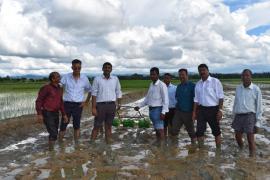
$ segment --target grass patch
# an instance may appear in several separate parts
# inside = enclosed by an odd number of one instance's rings
[[[6,82],[0,84],[0,93],[9,92],[37,92],[41,87],[47,83],[48,82]],[[120,80],[121,86],[123,91],[129,91],[144,90],[148,89],[149,86],[151,82],[151,80]],[[259,84],[270,84],[270,79],[268,78],[254,78],[252,83]],[[236,78],[238,79],[221,79],[222,84],[223,83],[230,84],[240,84],[241,82],[240,78]],[[175,85],[179,84],[179,80],[175,79],[174,78],[173,83]],[[199,80],[197,79],[190,79],[195,83]]]
[[[48,82],[15,82],[9,82],[7,83],[1,83],[0,86],[0,93],[7,92],[33,92],[38,91],[41,87],[47,83]]]

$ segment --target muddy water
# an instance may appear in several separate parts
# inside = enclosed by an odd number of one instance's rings
[[[22,93],[14,92],[12,93],[0,93],[0,110],[1,108],[0,115],[0,120],[6,119],[9,118],[16,117],[24,115],[31,114],[35,113],[35,102],[37,93],[36,92],[32,92]]]
[[[155,141],[155,136],[152,129],[127,128],[121,127],[113,129],[113,144],[105,144],[103,135],[100,135],[98,139],[95,143],[89,143],[90,130],[93,122],[92,118],[84,118],[82,125],[82,135],[80,141],[76,144],[72,139],[72,127],[68,128],[68,133],[65,140],[62,144],[57,143],[54,151],[47,151],[47,135],[45,132],[33,133],[22,141],[7,145],[0,150],[0,179],[65,179],[270,179],[270,112],[268,108],[270,104],[270,91],[263,91],[264,106],[266,111],[264,114],[264,125],[260,132],[256,135],[257,153],[256,158],[249,158],[247,144],[245,140],[245,147],[243,151],[239,151],[236,145],[231,127],[231,112],[233,100],[233,91],[229,91],[225,93],[225,100],[224,104],[225,110],[224,118],[221,123],[223,143],[220,151],[216,151],[215,146],[214,139],[209,129],[207,129],[205,147],[201,149],[191,145],[187,133],[182,129],[179,136],[179,139],[175,142],[168,139],[164,144],[160,144]],[[125,109],[122,113],[126,116],[138,116],[138,114],[130,109]],[[142,113],[147,116],[147,108],[143,108]],[[135,106],[139,101],[127,105]]]

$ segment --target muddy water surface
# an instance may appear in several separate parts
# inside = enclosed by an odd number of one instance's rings
[[[223,141],[221,150],[216,151],[214,139],[209,128],[207,129],[205,147],[200,149],[195,146],[190,145],[190,141],[183,127],[179,135],[179,139],[175,141],[169,139],[163,144],[157,143],[152,128],[146,129],[117,127],[113,129],[113,144],[105,144],[103,135],[99,136],[98,140],[94,143],[89,142],[90,131],[92,127],[93,120],[92,117],[83,119],[82,128],[82,135],[80,141],[76,144],[72,139],[72,127],[70,126],[64,142],[60,144],[57,143],[54,151],[47,151],[47,133],[41,132],[29,134],[24,140],[7,144],[0,149],[0,179],[59,179],[63,178],[68,179],[270,179],[270,112],[268,108],[270,101],[270,91],[263,92],[264,106],[266,111],[264,114],[264,125],[260,132],[256,135],[257,153],[256,158],[248,158],[248,149],[246,140],[243,152],[238,150],[231,127],[232,118],[231,113],[234,91],[227,91],[224,104],[225,110],[224,118],[221,123]],[[129,108],[123,110],[123,114],[129,116],[138,116],[138,114]],[[147,108],[143,108],[142,113],[147,116]],[[127,105],[135,106],[139,101]]]

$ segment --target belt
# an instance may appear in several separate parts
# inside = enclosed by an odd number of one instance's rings
[[[68,101],[64,101],[64,103],[75,104],[81,104],[83,102],[74,102]]]
[[[97,102],[97,104],[115,104],[115,101],[106,101],[104,102]]]
[[[242,116],[247,115],[256,114],[252,112],[248,112],[246,113],[236,113],[236,115]]]
[[[208,109],[213,108],[218,108],[218,106],[205,106],[199,105],[200,108],[206,108],[204,109],[210,108]]]
[[[52,110],[44,109],[41,111],[45,112],[58,113],[60,112],[57,110]]]
[[[153,109],[163,107],[161,106],[149,106],[149,109],[152,110]]]

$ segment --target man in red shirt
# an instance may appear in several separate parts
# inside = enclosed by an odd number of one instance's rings
[[[46,85],[43,86],[40,90],[38,96],[36,100],[36,104],[37,118],[38,122],[42,123],[42,121],[45,125],[49,134],[49,149],[52,150],[55,142],[57,139],[59,123],[59,111],[61,111],[62,116],[64,120],[64,121],[68,122],[68,119],[64,111],[64,109],[62,97],[62,93],[61,89],[59,85],[60,80],[60,76],[58,72],[51,72],[49,76],[50,83]]]

